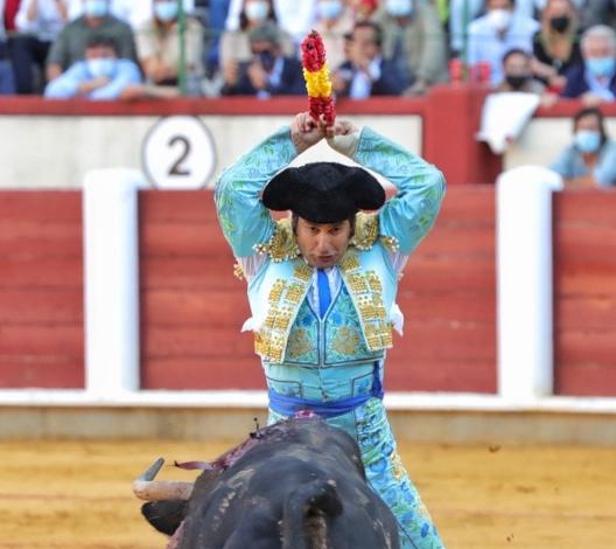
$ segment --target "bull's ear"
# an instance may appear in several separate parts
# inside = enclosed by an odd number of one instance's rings
[[[186,516],[188,502],[183,500],[164,500],[162,501],[148,502],[141,506],[141,512],[146,519],[156,530],[169,536],[172,536]]]

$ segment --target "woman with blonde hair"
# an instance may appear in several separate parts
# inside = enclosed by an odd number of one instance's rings
[[[551,91],[558,92],[563,88],[566,82],[565,73],[574,65],[582,63],[579,39],[579,19],[575,6],[571,0],[548,0],[541,14],[541,29],[533,36],[533,72],[535,77],[547,84]]]

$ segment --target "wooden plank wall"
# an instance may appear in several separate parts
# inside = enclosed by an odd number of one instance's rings
[[[496,302],[495,259],[495,194],[492,186],[452,187],[448,189],[442,209],[434,228],[410,259],[400,286],[398,302],[406,317],[405,337],[396,337],[394,348],[389,357],[389,386],[396,390],[496,392]]]
[[[249,315],[244,283],[233,276],[233,258],[218,226],[211,191],[141,191],[139,195],[140,237],[141,328],[142,386],[149,389],[183,389],[262,388],[261,372],[252,348],[251,335],[239,333],[242,323]]]
[[[232,276],[233,259],[217,225],[211,192],[140,191],[142,374],[143,387],[150,389],[182,389],[263,388],[262,373],[253,351],[251,334],[239,334],[240,327],[249,314],[244,283]],[[494,392],[496,388],[494,241],[494,196],[492,187],[450,188],[437,227],[412,258],[401,286],[399,303],[407,315],[405,337],[396,339],[396,346],[388,360],[386,383],[388,390],[429,390]]]
[[[584,190],[568,191],[554,194],[555,334],[555,393],[566,395],[616,396],[616,192],[610,191]]]
[[[3,191],[0,195],[0,387],[82,388],[84,384],[83,289],[81,192],[76,191]]]

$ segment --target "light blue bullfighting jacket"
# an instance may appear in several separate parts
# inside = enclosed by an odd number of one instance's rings
[[[403,547],[442,548],[442,543],[414,487],[401,464],[382,404],[383,368],[386,350],[393,345],[392,329],[398,309],[395,303],[400,273],[396,266],[401,258],[408,257],[432,226],[444,195],[445,183],[441,172],[420,158],[368,128],[363,128],[350,151],[345,150],[355,162],[383,176],[397,188],[397,194],[376,213],[357,213],[355,234],[346,253],[335,268],[339,281],[326,313],[321,317],[309,296],[316,283],[315,270],[304,261],[295,242],[290,219],[274,221],[260,199],[262,191],[271,178],[298,156],[287,127],[269,137],[224,172],[218,181],[215,197],[220,225],[248,281],[248,294],[252,316],[248,324],[254,333],[255,351],[261,357],[270,396],[270,422],[287,417],[297,410],[309,408],[354,436],[359,444],[369,480],[398,517]]]

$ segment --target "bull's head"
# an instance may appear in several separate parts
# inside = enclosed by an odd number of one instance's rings
[[[139,498],[148,501],[179,500],[187,501],[190,497],[193,489],[193,482],[181,481],[169,481],[155,480],[156,476],[164,464],[165,460],[161,457],[156,460],[148,469],[133,482],[133,492]]]

